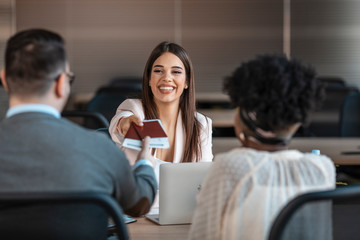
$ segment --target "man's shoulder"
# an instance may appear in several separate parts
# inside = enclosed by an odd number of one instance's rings
[[[95,141],[99,143],[109,144],[115,146],[115,144],[110,138],[108,135],[95,129],[89,129],[72,122],[66,119],[61,118],[59,122],[59,126],[65,131],[67,131],[69,135],[71,135],[75,137],[84,138],[86,142],[87,141]]]
[[[13,119],[9,119],[10,122],[17,122],[24,126],[24,128],[32,126],[41,129],[45,133],[49,133],[46,135],[51,135],[59,140],[62,138],[69,138],[79,142],[81,138],[83,143],[90,142],[98,142],[98,144],[104,143],[114,145],[108,136],[107,137],[104,133],[98,132],[94,129],[89,129],[84,127],[65,118],[56,118],[50,115],[37,113],[32,114],[28,113],[29,114],[19,114],[19,116],[14,116]]]
[[[61,140],[62,141],[66,140],[70,141],[75,144],[77,144],[80,148],[85,149],[88,154],[92,154],[98,158],[101,157],[103,162],[111,161],[111,162],[115,159],[125,158],[125,153],[112,141],[108,135],[102,132],[92,129],[88,129],[78,125],[71,122],[66,119],[61,119],[62,124],[65,132],[68,136]],[[72,149],[77,147],[71,146]]]
[[[91,151],[99,149],[105,149],[108,151],[117,152],[121,151],[109,137],[105,134],[92,129],[88,129],[81,126],[64,118],[56,118],[48,114],[34,113],[27,113],[25,114],[18,114],[2,121],[0,127],[9,134],[14,134],[21,133],[22,136],[35,137],[41,138],[43,142],[49,141],[50,142],[54,141],[59,144],[63,144],[70,147],[74,147],[74,144],[81,147],[86,147],[88,151]]]

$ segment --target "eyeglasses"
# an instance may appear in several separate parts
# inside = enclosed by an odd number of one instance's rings
[[[65,72],[65,73],[69,80],[69,84],[72,85],[75,80],[75,74],[72,72]],[[61,74],[54,80],[56,81],[60,78]]]
[[[65,72],[66,76],[70,79],[69,80],[70,85],[72,85],[75,80],[75,74],[72,72]]]

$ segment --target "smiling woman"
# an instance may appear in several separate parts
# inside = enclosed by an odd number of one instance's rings
[[[170,104],[174,102],[179,107],[180,98],[183,92],[187,87],[186,79],[185,68],[180,59],[175,55],[171,53],[166,52],[157,59],[154,64],[150,80],[149,81],[149,85],[154,96],[154,99],[157,105],[164,104]]]
[[[146,64],[143,76],[142,99],[127,99],[119,106],[116,114],[110,124],[109,131],[114,141],[121,147],[124,137],[132,122],[140,126],[143,119],[160,119],[162,123],[169,140],[170,148],[166,149],[154,149],[153,154],[158,160],[177,163],[184,162],[212,161],[212,123],[210,119],[201,114],[196,112],[195,101],[195,89],[193,67],[190,59],[185,49],[174,43],[162,42],[152,51]],[[131,162],[135,161],[136,151],[131,149],[124,149]]]

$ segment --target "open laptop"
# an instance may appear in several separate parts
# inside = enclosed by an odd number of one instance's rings
[[[178,224],[190,224],[196,205],[196,196],[200,189],[203,181],[212,163],[208,162],[192,163],[168,164],[164,164],[160,166],[159,198],[159,214],[149,214],[145,216],[150,220],[161,225]]]

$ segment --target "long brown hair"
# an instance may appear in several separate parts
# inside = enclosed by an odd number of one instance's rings
[[[181,111],[181,115],[186,136],[185,141],[184,154],[181,162],[191,162],[194,157],[197,162],[200,160],[201,147],[200,140],[200,133],[201,125],[195,116],[196,112],[194,75],[192,63],[185,49],[178,45],[178,44],[166,42],[162,42],[154,48],[149,57],[145,66],[143,77],[142,92],[142,103],[145,115],[145,119],[150,119],[159,118],[157,107],[155,103],[153,94],[149,86],[149,82],[151,75],[153,65],[157,58],[161,56],[163,53],[168,52],[172,53],[180,59],[184,65],[186,73],[186,80],[189,88],[184,90],[180,98],[179,107]]]

